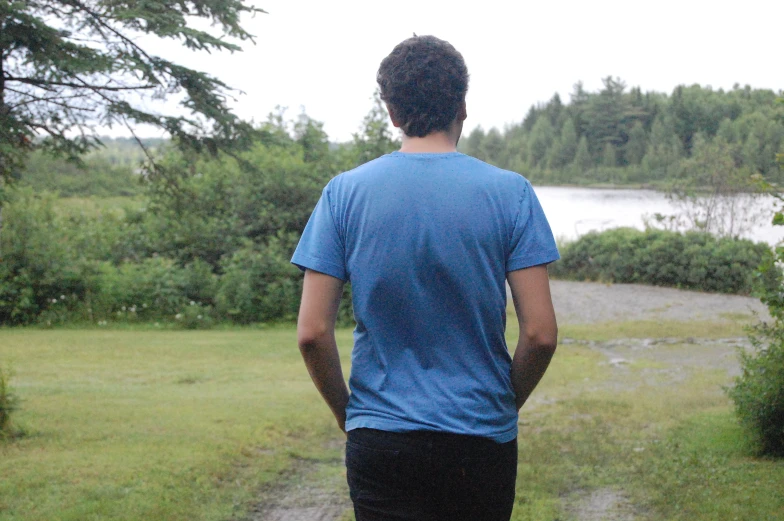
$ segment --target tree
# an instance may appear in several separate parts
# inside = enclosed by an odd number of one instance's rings
[[[550,168],[558,169],[570,164],[573,160],[578,146],[578,138],[573,121],[568,118],[563,125],[560,133],[560,137],[556,139],[551,150],[549,164]]]
[[[302,147],[303,153],[303,158],[305,162],[316,162],[326,157],[329,153],[329,145],[327,133],[323,129],[323,123],[314,120],[307,115],[303,110],[293,127],[295,141]]]
[[[674,177],[679,170],[680,146],[680,142],[672,130],[668,120],[663,118],[657,118],[652,125],[649,142],[646,154],[643,159],[642,165],[649,178],[654,179],[665,179],[669,177]]]
[[[752,173],[746,168],[738,168],[734,160],[731,146],[720,138],[709,141],[698,132],[692,139],[692,157],[683,162],[683,177],[671,187],[670,197],[680,214],[685,219],[687,228],[706,231],[718,236],[737,238],[751,230],[763,218],[764,212],[759,202],[761,194],[756,191],[752,179]]]
[[[529,159],[531,167],[544,166],[543,162],[546,157],[547,153],[553,142],[555,137],[555,132],[548,118],[539,118],[532,129],[528,143],[529,145]]]
[[[486,161],[497,166],[500,166],[503,159],[504,151],[504,143],[500,132],[497,128],[493,127],[488,132],[482,141],[480,152],[481,157]]]
[[[586,137],[582,136],[579,141],[573,164],[576,171],[576,175],[579,176],[583,175],[593,167],[593,161],[589,151]]]
[[[609,142],[605,144],[604,149],[602,155],[602,165],[609,168],[613,168],[617,166],[617,160],[615,148]]]
[[[609,143],[614,146],[621,146],[625,141],[625,120],[628,110],[628,102],[624,96],[625,84],[618,78],[614,79],[609,76],[603,79],[604,89],[600,91],[598,95],[590,97],[587,106],[587,117],[585,133],[588,139],[591,150],[597,155],[603,154],[606,148],[605,144]]]
[[[463,148],[465,154],[475,157],[479,159],[485,159],[481,156],[482,152],[482,143],[485,137],[485,133],[481,126],[477,126],[472,130],[468,136],[462,139],[459,144],[460,148]]]
[[[151,47],[137,43],[143,35],[179,41],[186,48],[199,51],[240,51],[240,46],[234,42],[253,41],[253,37],[240,26],[240,16],[265,12],[240,0],[184,0],[179,2],[118,0],[7,0],[0,2],[0,180],[8,181],[30,151],[41,148],[73,159],[101,143],[95,131],[97,126],[124,125],[133,133],[136,124],[152,125],[166,131],[181,148],[214,153],[248,143],[254,134],[252,126],[242,121],[229,110],[227,103],[235,91],[219,79],[155,55]],[[178,98],[182,110],[151,109],[160,100],[172,97]],[[210,23],[211,30],[198,29],[204,22]]]
[[[645,131],[641,122],[637,121],[630,131],[628,140],[625,146],[625,157],[628,164],[633,165],[640,164],[646,152],[647,142],[647,138]]]
[[[391,152],[400,147],[400,141],[394,137],[389,127],[389,117],[385,106],[380,97],[380,93],[377,89],[373,96],[373,103],[371,109],[364,118],[359,132],[353,135],[353,144],[357,157],[355,166],[369,161]]]

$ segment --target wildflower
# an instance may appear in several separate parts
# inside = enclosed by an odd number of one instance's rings
[[[202,320],[203,316],[202,318],[202,315],[197,315],[197,319],[200,320]]]
[[[65,295],[61,295],[60,298],[60,300],[65,300],[66,296],[65,298]]]
[[[182,318],[182,314],[179,313],[175,315],[175,319],[178,320],[180,320]]]
[[[126,311],[126,306],[122,306],[122,311]]]
[[[195,301],[190,301],[190,306],[192,306],[196,305]]]
[[[132,313],[136,313],[136,308],[137,307],[133,306],[130,308],[130,312]]]

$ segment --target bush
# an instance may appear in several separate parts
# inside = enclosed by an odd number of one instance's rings
[[[762,302],[767,306],[773,321],[753,326],[749,336],[754,350],[749,352],[740,351],[742,374],[735,379],[735,385],[727,391],[734,402],[738,418],[757,443],[761,454],[777,456],[784,456],[784,276],[780,268],[784,260],[784,246],[778,245],[773,255],[763,263],[755,275],[755,289]],[[784,211],[778,210],[773,221],[774,225],[784,226]],[[780,201],[784,201],[784,196],[776,196]]]
[[[84,258],[72,240],[75,231],[63,225],[62,220],[53,209],[54,197],[50,195],[35,195],[25,189],[15,194],[11,202],[3,207],[3,225],[0,231],[0,250],[2,257],[0,264],[0,324],[30,324],[52,308],[73,311],[68,305],[80,301],[93,286],[94,264]]]
[[[21,175],[20,185],[28,186],[39,192],[46,191],[57,192],[63,197],[86,196],[132,196],[141,192],[140,176],[133,172],[133,167],[114,164],[107,159],[94,154],[79,165],[61,158],[52,157],[42,152],[36,152],[29,155]]]
[[[274,320],[292,320],[297,316],[302,288],[302,275],[298,269],[290,263],[292,246],[295,242],[295,237],[291,236],[271,238],[265,245],[248,244],[236,252],[223,263],[224,274],[221,278],[216,300],[218,312],[236,322],[244,324]]]
[[[179,267],[172,260],[161,257],[155,257],[136,263],[124,263],[118,267],[107,263],[102,263],[97,283],[99,289],[90,299],[89,304],[97,317],[125,320],[178,320],[186,316],[185,309],[197,305],[202,312],[195,314],[204,316],[212,306],[217,286],[217,277],[213,275],[208,265],[201,261],[196,261],[184,267]]]
[[[9,383],[10,377],[9,372],[0,365],[0,439],[7,437],[11,434],[10,429],[11,424],[10,421],[11,414],[17,409],[18,401],[15,395],[11,392]]]
[[[735,404],[736,412],[742,424],[751,434],[762,454],[777,456],[784,456],[784,333],[762,328],[752,337],[753,352],[740,351],[742,373],[735,381],[735,385],[727,392]]]
[[[748,294],[752,291],[755,270],[759,265],[772,259],[774,255],[765,243],[756,243],[743,239],[716,238],[707,233],[693,232],[682,233],[651,229],[644,231],[628,228],[619,228],[600,232],[592,232],[561,248],[561,260],[553,264],[550,271],[554,277],[575,280],[590,280],[621,283],[638,283],[714,292]],[[772,272],[765,275],[766,280],[773,276]]]

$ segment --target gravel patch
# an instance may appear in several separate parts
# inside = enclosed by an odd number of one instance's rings
[[[693,320],[716,321],[724,320],[729,316],[736,318],[746,317],[752,318],[756,313],[762,321],[769,319],[766,307],[756,298],[733,295],[717,294],[633,284],[603,284],[605,283],[551,280],[551,291],[558,321],[562,324],[594,323],[616,321],[651,320],[672,320],[689,321]]]
[[[581,492],[570,495],[565,501],[567,513],[576,521],[632,521],[637,519],[634,508],[622,492],[609,488],[589,492]]]

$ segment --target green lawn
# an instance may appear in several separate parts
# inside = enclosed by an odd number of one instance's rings
[[[278,477],[297,458],[336,458],[336,450],[329,440],[343,436],[332,425],[300,359],[292,328],[202,332],[0,330],[0,360],[11,361],[15,375],[11,383],[23,402],[14,420],[28,435],[0,446],[0,520],[225,520],[241,514],[252,503],[255,492]],[[350,333],[341,332],[341,345],[350,347]]]
[[[12,386],[23,402],[14,419],[24,436],[0,443],[0,520],[242,520],[260,493],[287,477],[286,471],[303,462],[319,461],[338,466],[340,434],[313,387],[296,348],[293,327],[212,331],[86,330],[0,330],[0,362],[13,364]],[[550,370],[521,417],[519,478],[514,520],[567,520],[576,518],[565,506],[572,495],[598,490],[620,490],[634,507],[635,520],[784,520],[784,463],[751,457],[721,386],[730,382],[726,372],[697,368],[687,371],[681,380],[656,382],[649,377],[663,367],[660,361],[642,359],[618,371],[606,363],[606,357],[582,344],[560,346]],[[710,336],[716,327],[636,324],[563,329],[574,339],[599,339],[647,336],[649,327],[673,335],[686,330]],[[338,337],[347,364],[351,342],[350,330],[341,330]]]

